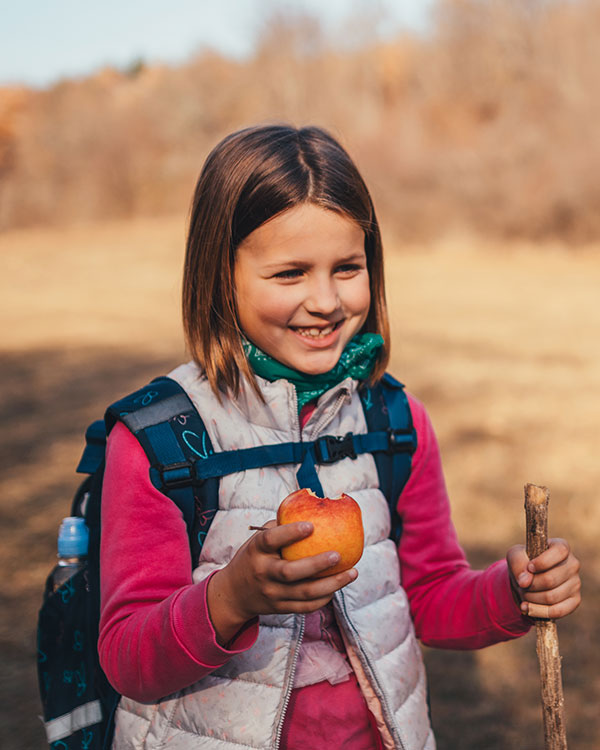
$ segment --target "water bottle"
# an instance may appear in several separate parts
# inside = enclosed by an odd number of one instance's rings
[[[63,519],[58,533],[58,563],[52,572],[52,591],[55,591],[85,566],[88,551],[89,531],[84,519],[79,517],[68,517]]]

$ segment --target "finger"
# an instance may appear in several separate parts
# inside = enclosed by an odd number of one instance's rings
[[[527,568],[532,573],[536,573],[545,571],[563,562],[569,557],[570,549],[567,540],[555,538],[549,540],[549,545],[547,550],[529,562]]]
[[[523,602],[521,605],[521,609],[523,613],[530,617],[540,619],[550,619],[550,607],[547,605],[539,604],[528,602]]]
[[[558,619],[572,613],[581,604],[581,599],[578,595],[567,599],[557,604],[549,606],[536,604],[529,602],[524,602],[520,605],[523,613],[531,617],[541,619]]]
[[[539,592],[534,592],[530,589],[524,593],[524,601],[544,605],[554,605],[579,594],[581,587],[580,579],[577,577],[567,581],[556,588]]]
[[[311,534],[313,530],[313,525],[309,522],[304,521],[287,524],[270,526],[264,531],[256,532],[256,544],[261,551],[268,554],[278,553],[282,547],[305,538]]]
[[[529,559],[524,545],[515,545],[508,550],[507,557],[507,563],[512,581],[519,589],[525,589],[530,586],[534,578],[533,573],[528,570]]]
[[[337,564],[340,560],[340,553],[334,550],[333,550],[293,561],[282,561],[278,571],[278,576],[280,580],[287,582],[294,582],[306,579],[311,579]]]
[[[280,591],[279,595],[282,600],[289,601],[315,601],[324,598],[330,598],[338,590],[349,584],[357,578],[358,574],[357,569],[353,568],[333,575],[316,579],[305,579],[292,584],[285,585]]]
[[[579,561],[573,555],[569,555],[569,557],[552,568],[544,572],[535,574],[531,583],[527,590],[530,592],[545,592],[556,589],[569,581],[578,581]]]
[[[331,602],[333,595],[329,595],[320,599],[302,600],[284,600],[278,603],[275,612],[281,614],[306,614],[317,611]]]

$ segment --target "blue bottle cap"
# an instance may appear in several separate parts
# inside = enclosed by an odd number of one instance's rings
[[[69,557],[84,556],[88,554],[89,531],[84,519],[79,517],[68,517],[63,519],[59,530],[58,541],[58,555],[61,557]]]

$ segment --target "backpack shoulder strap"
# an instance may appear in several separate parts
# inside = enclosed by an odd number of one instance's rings
[[[404,385],[386,373],[378,383],[371,388],[366,388],[361,391],[361,399],[369,432],[388,431],[390,450],[373,452],[373,456],[376,464],[381,489],[387,499],[392,519],[392,537],[397,544],[401,536],[402,522],[396,508],[398,499],[410,476],[412,465],[412,458],[417,446],[417,438],[407,397],[404,389]],[[395,444],[399,450],[394,450]]]
[[[107,409],[104,421],[93,422],[86,433],[86,448],[76,471],[93,474],[100,465],[104,457],[106,437],[118,421],[123,422],[139,441],[150,462],[150,478],[154,486],[169,497],[180,509],[186,522],[193,560],[197,558],[218,504],[218,478],[210,478],[201,482],[195,481],[192,467],[196,459],[212,454],[212,445],[201,418],[184,389],[171,378],[161,377],[114,403]]]
[[[150,478],[154,486],[169,497],[181,510],[188,530],[192,559],[197,559],[209,528],[218,507],[219,477],[211,477],[201,480],[196,479],[193,469],[195,462],[213,453],[213,448],[201,417],[184,389],[172,378],[162,377],[154,380],[148,385],[110,407],[105,417],[107,431],[111,429],[114,420],[119,419],[133,432],[146,452],[150,463]]]

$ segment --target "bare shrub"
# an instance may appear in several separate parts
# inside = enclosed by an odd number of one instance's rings
[[[372,188],[387,225],[401,237],[428,238],[460,227],[501,237],[558,238],[577,241],[600,237],[600,191],[596,178],[600,165],[600,143],[594,133],[600,114],[600,58],[595,51],[600,30],[600,2],[589,0],[439,0],[430,32],[425,37],[402,35],[385,43],[376,35],[377,17],[363,13],[336,36],[325,32],[316,19],[304,14],[273,14],[266,23],[253,57],[241,64],[206,50],[179,68],[138,65],[124,73],[109,69],[83,80],[66,80],[47,90],[34,92],[0,90],[0,228],[178,211],[186,205],[202,160],[216,140],[232,129],[257,122],[286,120],[297,124],[318,123],[332,130],[351,149]]]

